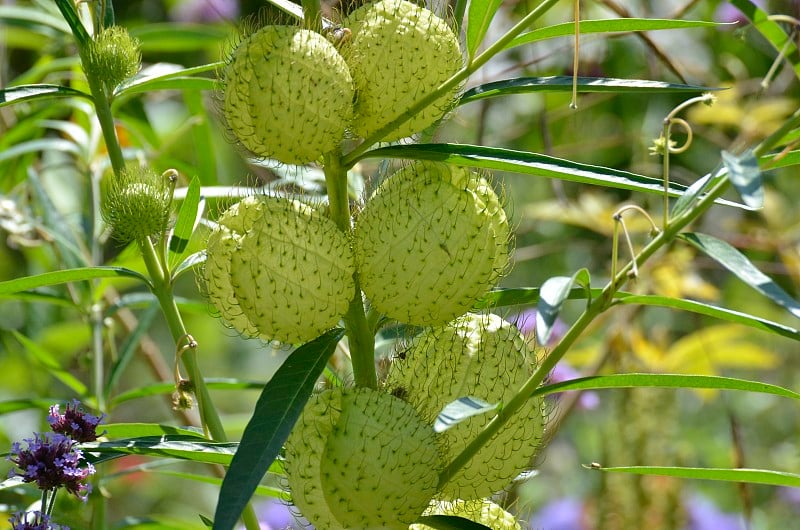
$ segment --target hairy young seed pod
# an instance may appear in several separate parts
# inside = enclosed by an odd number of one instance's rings
[[[487,527],[492,530],[521,530],[520,525],[512,515],[500,506],[488,499],[477,499],[468,501],[459,500],[451,501],[437,501],[423,514],[427,516],[436,515],[445,515],[462,517],[478,523]],[[434,530],[430,527],[422,524],[412,524],[408,530]]]
[[[114,238],[121,242],[126,243],[162,234],[166,228],[171,214],[171,195],[169,181],[148,167],[129,166],[118,176],[112,177],[101,210],[104,221],[110,226]]]
[[[261,336],[287,343],[301,343],[315,338],[338,323],[347,310],[354,293],[354,268],[352,251],[347,235],[339,229],[333,221],[304,203],[286,198],[262,196],[259,215],[230,251],[230,281],[235,299],[244,314]]]
[[[131,37],[126,28],[119,26],[110,26],[99,32],[91,42],[87,45],[82,54],[82,60],[85,71],[102,82],[107,93],[110,94],[120,83],[136,74],[141,66],[141,54],[138,40]]]
[[[357,135],[366,138],[392,121],[403,115],[419,100],[436,89],[462,67],[463,60],[457,36],[446,22],[427,9],[405,0],[380,0],[355,10],[342,22],[342,26],[348,28],[352,35],[342,46],[342,53],[349,66],[356,88],[356,108],[352,129]],[[451,106],[460,87],[456,86],[381,140],[392,141],[422,131],[443,117]]]
[[[249,196],[234,204],[219,217],[217,226],[210,234],[207,243],[207,256],[203,272],[206,283],[206,291],[209,299],[219,312],[221,317],[236,330],[248,337],[260,337],[268,341],[271,337],[263,336],[242,310],[237,299],[231,283],[231,259],[237,248],[241,239],[264,214],[263,209],[265,203],[259,196]]]
[[[510,232],[507,219],[497,196],[483,176],[466,169],[433,162],[415,162],[389,177],[368,201],[356,221],[355,230],[356,265],[362,288],[373,307],[388,316],[404,323],[423,326],[443,324],[469,310],[496,282],[507,269],[509,260],[508,247]]]
[[[387,390],[402,386],[406,392],[406,399],[426,421],[432,422],[446,405],[462,397],[475,397],[492,404],[508,402],[533,372],[534,358],[517,328],[496,315],[467,314],[444,326],[426,329],[404,348],[405,359],[393,362],[386,380]],[[485,498],[507,486],[518,474],[527,469],[539,446],[546,418],[543,398],[532,398],[524,406],[443,488],[436,497],[447,500],[461,499],[468,500]],[[451,461],[467,446],[491,419],[490,413],[472,417],[453,426],[439,435],[447,451],[447,460]]]
[[[353,83],[347,65],[334,46],[318,33],[296,27],[271,25],[262,28],[242,41],[235,50],[223,73],[223,111],[228,127],[241,145],[258,157],[271,158],[287,164],[304,164],[318,159],[325,153],[338,148],[352,117]]]
[[[435,493],[441,464],[439,449],[432,428],[420,419],[412,407],[405,402],[388,394],[367,388],[349,389],[336,388],[311,397],[286,443],[286,470],[293,501],[307,519],[319,530],[369,529],[374,530],[407,530],[426,508]]]

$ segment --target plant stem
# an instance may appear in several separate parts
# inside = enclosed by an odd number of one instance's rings
[[[354,293],[349,305],[348,311],[344,317],[345,328],[349,344],[355,384],[360,387],[377,388],[377,374],[375,369],[374,352],[374,335],[366,315],[358,275],[354,272]],[[342,163],[339,153],[330,153],[325,158],[324,169],[328,195],[330,216],[341,230],[348,234],[352,233],[351,224],[351,215],[347,191],[347,173]]]

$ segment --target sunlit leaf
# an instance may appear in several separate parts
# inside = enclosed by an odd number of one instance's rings
[[[700,233],[687,233],[679,236],[704,252],[757,291],[788,310],[793,315],[800,318],[800,304],[771,279],[754,266],[742,253],[729,244],[712,236]]]
[[[138,279],[145,283],[149,283],[146,277],[135,271],[119,267],[103,267],[89,267],[48,272],[32,276],[28,276],[0,283],[0,295],[20,292],[42,287],[62,284],[72,282],[89,280],[99,278],[124,277]]]
[[[667,476],[687,479],[725,481],[741,483],[761,484],[800,488],[800,474],[760,469],[735,468],[731,469],[717,468],[670,467],[650,466],[603,467],[592,467],[600,471],[646,475]]]
[[[73,0],[55,0],[56,5],[69,26],[71,31],[79,45],[83,47],[92,39],[84,26],[76,10]]]
[[[457,104],[461,105],[483,99],[518,94],[547,91],[564,92],[571,92],[573,85],[573,76],[551,76],[547,77],[523,77],[491,82],[468,89],[460,98]],[[693,85],[688,85],[649,80],[590,77],[577,77],[577,91],[583,93],[638,93],[643,92],[652,93],[697,93],[720,89]]]
[[[471,417],[496,410],[499,404],[491,404],[474,397],[461,397],[447,404],[438,415],[434,423],[434,431],[440,433],[445,431]]]
[[[547,344],[560,312],[564,301],[569,298],[572,288],[576,283],[586,289],[590,286],[590,276],[587,269],[581,269],[571,277],[554,277],[549,279],[542,285],[537,306],[535,327],[536,331],[536,339],[539,344]]]
[[[214,521],[214,530],[232,530],[256,487],[277,456],[312,392],[317,380],[322,373],[330,356],[344,333],[343,329],[335,328],[294,351],[280,367],[264,389],[256,405],[252,417],[244,431],[240,444],[220,490]]]
[[[161,90],[215,90],[216,80],[204,77],[196,77],[197,74],[213,71],[224,65],[219,62],[184,69],[182,66],[169,63],[157,63],[146,68],[136,76],[124,82],[115,89],[114,96],[115,100],[137,94]]]
[[[6,106],[17,103],[32,101],[45,101],[59,98],[78,97],[91,99],[90,95],[81,91],[67,87],[57,85],[41,84],[23,85],[7,88],[0,90],[0,107]]]
[[[188,246],[192,236],[199,222],[202,211],[200,208],[201,200],[199,179],[195,177],[191,181],[186,192],[185,197],[181,204],[175,224],[170,234],[168,246],[169,254],[169,264],[171,269],[175,265],[185,252]]]
[[[162,436],[147,436],[103,442],[89,442],[81,444],[81,448],[87,453],[96,453],[100,455],[94,462],[102,461],[126,455],[137,455],[161,458],[171,458],[211,464],[229,464],[239,444],[228,442],[216,442],[204,441],[178,435],[164,435]]]
[[[703,27],[713,27],[723,25],[719,23],[707,21],[697,21],[665,19],[618,18],[620,19],[580,20],[580,30],[582,35],[598,33],[612,33],[683,29]],[[551,38],[571,36],[575,34],[575,22],[568,22],[548,26],[525,33],[515,38],[507,45],[506,49]]]
[[[484,38],[491,22],[503,0],[471,0],[469,3],[466,33],[467,51],[469,58],[472,59]]]

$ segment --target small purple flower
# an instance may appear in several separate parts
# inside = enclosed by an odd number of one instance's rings
[[[536,325],[536,319],[537,311],[533,308],[529,308],[516,315],[513,319],[513,322],[523,335],[527,338],[532,339],[535,337]],[[568,329],[567,324],[560,319],[556,319],[547,342],[544,346],[552,346],[558,343]]]
[[[721,2],[713,17],[716,22],[747,24],[749,21],[741,11],[728,2]],[[754,0],[753,3],[763,9],[765,4],[764,0]]]
[[[193,22],[197,23],[210,22],[215,22],[235,19],[239,14],[239,3],[232,0],[184,0],[171,9],[170,16],[173,20],[184,22]]]
[[[38,488],[44,490],[53,490],[62,486],[70,493],[85,501],[92,487],[84,481],[96,471],[93,466],[87,463],[86,467],[79,467],[79,463],[83,458],[82,451],[74,447],[75,442],[62,434],[47,433],[43,435],[36,433],[34,438],[24,440],[29,446],[24,450],[17,441],[12,445],[12,449],[7,459],[17,465],[19,472],[13,468],[9,473],[9,477],[20,476],[24,482],[35,482]]]
[[[565,497],[552,501],[544,506],[535,514],[531,517],[529,527],[533,530],[543,529],[552,530],[580,530],[584,528],[583,517],[584,507],[582,502],[578,499],[569,497]]]
[[[688,524],[685,530],[743,530],[743,527],[738,516],[734,514],[722,512],[712,501],[700,496],[693,496],[688,498],[685,502],[688,518]]]
[[[12,526],[12,530],[69,530],[68,527],[55,524],[51,522],[49,516],[37,511],[33,512],[22,512],[14,514],[9,520]]]
[[[258,505],[256,509],[257,516],[260,523],[261,530],[313,530],[314,527],[305,519],[299,516],[296,508],[283,501],[276,499],[271,499]]]
[[[550,374],[548,382],[555,383],[575,379],[582,375],[566,362],[560,361]],[[597,393],[593,391],[582,391],[577,404],[580,409],[587,410],[591,410],[596,409],[599,405],[599,397]],[[566,392],[563,394],[568,394],[571,392]]]
[[[98,417],[87,413],[80,407],[80,403],[74,399],[71,407],[68,403],[64,414],[61,414],[57,404],[51,407],[49,412],[48,421],[53,431],[67,436],[80,443],[95,441],[98,436],[96,430],[100,422],[104,419],[105,414]]]

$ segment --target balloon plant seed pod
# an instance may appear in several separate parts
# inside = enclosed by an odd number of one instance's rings
[[[269,25],[262,28],[244,39],[234,51],[222,74],[222,109],[228,126],[236,140],[256,157],[274,159],[287,164],[304,164],[317,160],[324,154],[338,148],[352,117],[353,83],[347,65],[334,46],[318,33],[297,27]]]
[[[171,212],[172,188],[169,179],[157,173],[148,167],[131,165],[127,167],[117,176],[111,176],[101,211],[104,220],[111,229],[112,237],[123,243],[141,240],[147,237],[162,235],[167,227]]]
[[[351,37],[340,48],[349,66],[356,88],[355,114],[352,129],[356,135],[366,138],[406,113],[416,102],[436,89],[462,67],[463,60],[457,36],[445,21],[429,10],[405,0],[381,0],[356,9],[341,24],[350,30]],[[423,110],[415,115],[381,140],[392,141],[424,130],[442,118],[451,107],[460,87],[455,86]]]
[[[415,162],[387,178],[368,201],[355,222],[355,253],[361,287],[375,309],[403,323],[423,326],[443,324],[471,309],[477,300],[493,287],[508,268],[510,229],[499,199],[484,177],[467,169],[434,162]]]
[[[118,85],[138,72],[141,66],[141,54],[138,40],[131,37],[126,28],[119,26],[110,26],[100,31],[87,45],[82,52],[82,61],[85,71],[101,81],[107,95],[111,95],[113,91]]]
[[[492,530],[521,530],[521,526],[512,515],[497,504],[488,499],[477,499],[468,501],[459,500],[451,501],[435,501],[423,515],[444,515],[461,517],[476,522]],[[434,530],[432,527],[422,524],[412,524],[408,530]]]
[[[287,441],[285,465],[292,499],[303,515],[319,530],[369,529],[407,530],[428,506],[435,493],[442,462],[439,448],[431,426],[423,422],[408,403],[388,394],[367,388],[349,389],[336,388],[311,397]]]
[[[404,397],[426,421],[433,422],[445,406],[461,397],[474,397],[492,404],[503,404],[511,399],[533,372],[535,358],[518,329],[498,316],[491,314],[467,314],[444,326],[426,329],[402,348],[401,353],[391,366],[386,381],[387,391],[404,388]],[[545,404],[542,398],[532,398],[468,462],[436,495],[443,500],[469,500],[485,498],[502,489],[529,466],[538,449],[546,420]],[[492,414],[482,414],[466,419],[439,434],[450,461],[467,446],[491,419]]]
[[[245,334],[292,344],[309,341],[337,324],[346,311],[354,293],[354,272],[353,257],[348,238],[333,222],[310,206],[295,200],[280,197],[258,196],[243,200],[222,216],[219,227],[210,235],[205,273],[212,302],[229,323]]]
[[[209,236],[207,243],[206,261],[204,267],[205,290],[210,300],[225,321],[232,327],[247,337],[259,337],[269,341],[269,337],[261,336],[259,331],[242,310],[240,306],[231,282],[231,259],[241,239],[264,214],[263,210],[264,202],[258,196],[249,196],[234,204],[219,217],[217,225]]]

